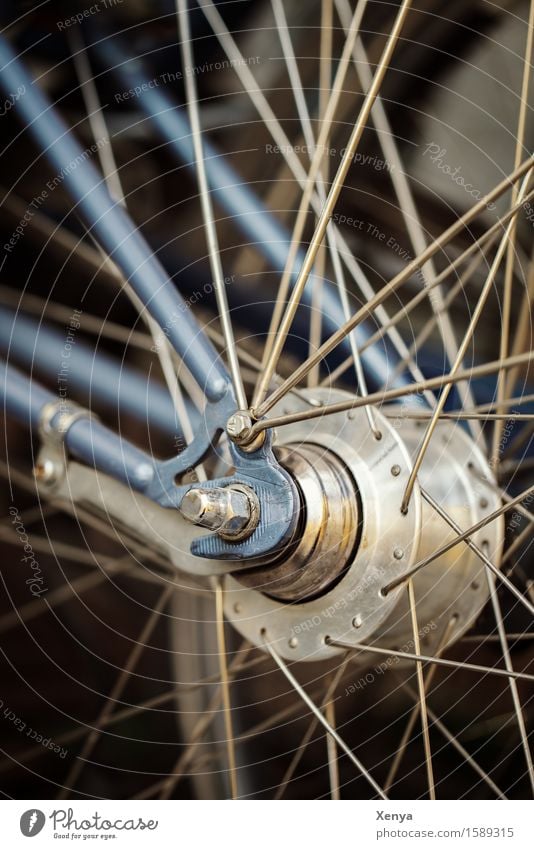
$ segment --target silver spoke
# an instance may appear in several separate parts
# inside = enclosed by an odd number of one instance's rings
[[[136,666],[145,647],[146,643],[159,620],[159,615],[168,603],[175,588],[171,586],[165,588],[154,608],[140,632],[138,640],[133,647],[127,659],[124,667],[117,679],[101,712],[95,726],[87,738],[82,749],[68,773],[64,783],[64,787],[57,799],[63,799],[68,797],[69,792],[73,791],[87,761],[94,749],[100,738],[102,724],[113,711],[115,704],[119,699],[132,673]]]
[[[485,283],[483,287],[462,342],[459,347],[457,356],[450,370],[451,376],[456,376],[460,368],[481,316],[491,291],[510,238],[515,220],[515,216],[509,223],[503,236]],[[401,508],[402,513],[406,511],[414,488],[417,477],[439,419],[440,414],[443,410],[452,388],[452,384],[444,384],[437,406],[427,427],[411,468],[409,479],[403,497]],[[530,171],[524,179],[518,194],[518,201],[523,200],[527,192],[530,176]],[[500,369],[498,373],[504,373]]]
[[[436,799],[434,779],[427,710],[425,683],[423,673],[423,667],[421,661],[416,661],[416,666],[422,730],[424,747],[429,797],[432,801]],[[419,629],[416,611],[416,604],[413,583],[410,579],[407,584],[414,647],[416,655],[420,655]]]
[[[515,586],[499,569],[490,559],[484,551],[468,536],[463,539],[468,546],[481,560],[494,577],[498,578],[516,598],[528,611],[534,617],[534,608],[523,595]],[[454,520],[435,500],[425,489],[421,488],[421,493],[424,499],[452,529],[457,535],[462,535],[462,530]]]
[[[482,665],[463,662],[454,661],[440,657],[418,654],[392,649],[386,649],[375,645],[359,644],[361,643],[347,644],[337,640],[330,640],[331,645],[355,652],[361,651],[402,658],[409,660],[439,665],[464,671],[507,678],[512,677],[519,680],[534,681],[534,675],[522,672],[511,671],[497,667],[487,667]]]
[[[514,162],[515,167],[519,164],[523,155],[528,106],[528,102],[534,30],[534,0],[531,0],[527,29],[525,50],[523,64],[523,71]],[[513,218],[507,249],[503,294],[503,302],[501,320],[500,357],[504,359],[509,351],[513,277],[516,258],[517,219]],[[496,422],[493,435],[492,450],[492,457],[494,462],[497,467],[500,459],[498,449],[502,434],[502,426]],[[507,375],[503,372],[499,372],[497,379],[497,398],[499,402],[503,401],[505,396]],[[511,198],[511,207],[518,199],[517,186],[513,187]]]
[[[387,42],[379,62],[371,85],[366,95],[345,150],[341,163],[331,184],[330,189],[308,248],[277,332],[273,347],[265,367],[263,378],[256,394],[254,403],[258,404],[263,398],[271,375],[275,368],[292,323],[320,246],[326,234],[327,228],[365,128],[371,110],[387,70],[411,5],[412,0],[403,0]],[[321,157],[323,148],[319,142],[317,149]],[[316,179],[312,172],[308,177],[311,183]]]
[[[238,799],[238,790],[235,751],[235,741],[233,729],[232,713],[227,662],[227,655],[224,625],[224,604],[223,589],[221,583],[217,580],[215,587],[216,626],[219,666],[220,672],[226,736],[226,746],[232,799]]]
[[[397,578],[382,588],[382,592],[386,594],[409,579],[423,568],[431,563],[453,548],[460,542],[465,541],[471,536],[479,530],[494,521],[517,504],[519,504],[534,492],[534,486],[525,490],[519,495],[512,499],[501,507],[497,509],[465,531],[458,532],[456,537],[441,546],[432,553],[421,560],[407,572]],[[430,503],[437,508],[441,515],[440,509],[435,501],[430,501]],[[424,496],[427,500],[431,498],[427,492]],[[502,577],[501,573],[497,571],[498,575]],[[524,599],[522,603],[526,603]],[[489,560],[487,564],[489,567]]]
[[[528,363],[534,358],[534,350],[525,354],[510,357],[504,362],[499,360],[459,371],[452,377],[447,374],[434,378],[393,389],[369,394],[367,397],[331,404],[301,412],[288,414],[257,421],[250,429],[250,438],[257,436],[260,432],[272,427],[278,427],[295,422],[307,420],[363,407],[369,404],[381,404],[429,389],[438,389],[448,383],[453,384],[459,380],[472,379],[496,372],[501,368],[509,368]]]
[[[534,157],[530,157],[488,193],[438,237],[424,252],[413,260],[387,284],[378,291],[370,301],[359,309],[348,322],[326,340],[317,352],[302,363],[296,371],[254,411],[259,418],[266,414],[292,387],[297,385],[313,366],[329,353],[357,326],[402,285],[432,257],[459,233],[491,203],[511,188],[514,182],[520,179],[534,167]]]
[[[246,409],[247,402],[238,360],[234,335],[229,313],[229,309],[211,198],[206,173],[195,75],[186,73],[184,77],[188,115],[191,126],[197,178],[199,184],[202,213],[208,247],[211,272],[213,279],[219,314],[226,345],[226,351],[236,399],[239,408]],[[176,0],[176,5],[184,68],[194,68],[194,61],[189,20],[188,0]]]
[[[419,697],[416,700],[416,704],[411,713],[400,742],[398,746],[384,785],[385,792],[388,792],[392,786],[413,731],[420,711],[421,701]],[[436,650],[436,655],[440,656],[448,640],[457,617],[452,616],[443,632]],[[437,671],[437,666],[432,666],[424,678],[423,684],[425,695],[428,691]],[[425,709],[429,712],[428,705]],[[419,647],[417,653],[421,652]]]
[[[448,309],[454,298],[454,294],[465,284],[469,281],[481,262],[486,261],[486,255],[492,248],[500,231],[524,205],[528,201],[534,198],[534,189],[526,195],[524,199],[516,204],[481,236],[466,249],[428,284],[425,289],[419,292],[406,304],[386,323],[367,340],[362,347],[362,352],[382,338],[397,323],[408,314],[422,301],[428,296],[429,292],[438,286],[472,255],[478,253],[462,274],[444,301],[443,309]],[[400,363],[396,366],[395,373],[400,373],[401,369],[410,364],[410,359],[413,355],[416,344],[420,344],[420,340],[426,338],[422,330]],[[432,331],[436,323],[435,315],[428,324]],[[342,364],[332,375],[332,380],[341,373]]]
[[[282,153],[285,161],[303,192],[298,218],[294,227],[284,274],[281,281],[262,360],[262,371],[270,355],[288,292],[290,274],[293,270],[304,224],[305,213],[310,205],[319,216],[323,207],[320,193],[321,181],[317,184],[318,195],[313,192],[315,181],[320,171],[322,158],[336,109],[344,89],[345,76],[352,60],[352,50],[367,4],[368,0],[358,0],[351,23],[349,36],[346,40],[337,68],[326,113],[322,122],[309,173],[305,171],[288,138],[248,65],[212,0],[203,0],[200,6],[214,33],[232,64],[233,69],[273,140]],[[329,226],[335,233],[336,245],[349,272],[367,300],[373,297],[372,287],[356,262],[346,241],[339,230],[331,222]],[[387,334],[400,356],[406,356],[407,348],[396,329],[392,328]],[[414,362],[410,362],[410,369],[414,378],[419,380],[424,377]],[[379,307],[376,312],[377,318],[384,323],[389,319],[384,307]],[[434,400],[429,394],[427,400],[432,404]],[[258,384],[254,396],[258,390]]]
[[[520,735],[532,791],[534,792],[534,771],[522,707],[517,686],[517,682],[514,678],[510,678],[508,682],[516,716],[517,723]],[[486,575],[491,602],[497,626],[503,656],[506,668],[509,672],[513,672],[513,668],[500,603],[497,595],[495,578],[486,567]]]
[[[126,199],[114,157],[111,141],[87,55],[81,37],[73,30],[70,38],[74,45],[73,58],[87,108],[88,116],[95,140],[103,140],[107,143],[99,146],[99,156],[107,187],[111,193],[122,206],[127,207]],[[118,280],[150,331],[160,364],[182,431],[187,442],[191,442],[194,436],[193,430],[180,385],[174,368],[172,349],[169,341],[157,323],[144,308],[141,301],[128,282],[123,277],[118,268],[116,268]],[[199,480],[206,480],[206,475],[202,465],[198,465],[195,470]],[[104,255],[98,243],[96,248]],[[112,258],[105,257],[114,266]]]
[[[326,733],[326,740],[330,789],[330,798],[333,800],[340,800],[340,788],[337,749],[335,738],[331,734]],[[324,710],[325,719],[332,729],[336,730],[335,709],[335,705],[333,701],[328,701]]]
[[[281,799],[288,785],[310,742],[319,722],[315,713],[309,724],[307,729],[295,750],[291,761],[280,783],[274,798],[276,800]],[[329,684],[327,689],[321,701],[321,708],[325,709],[330,699],[332,699],[346,670],[349,660],[347,657],[340,665]]]
[[[380,798],[385,799],[387,798],[383,791],[347,745],[345,743],[336,731],[330,725],[321,711],[312,700],[294,677],[285,663],[270,643],[265,642],[265,647],[290,684],[323,726],[327,732],[332,736],[339,747],[349,758],[370,784]]]
[[[340,77],[346,73],[346,63],[341,59],[334,85],[335,95],[330,88],[332,17],[332,0],[322,0],[320,74],[319,89],[320,145],[316,147],[309,112],[304,95],[281,0],[272,0],[275,17],[305,139],[311,155],[312,162],[308,179],[309,191],[304,193],[292,236],[292,243],[280,285],[278,299],[274,310],[254,395],[256,399],[264,394],[272,376],[263,372],[269,360],[280,324],[282,304],[287,295],[290,277],[293,271],[297,248],[301,239],[314,184],[311,175],[317,166],[316,187],[321,204],[326,202],[325,186],[328,175],[328,157],[325,152],[329,146],[328,131],[331,127],[337,95],[340,91]],[[323,243],[318,250],[313,278],[312,305],[310,323],[310,353],[314,352],[321,344],[321,299],[326,262],[326,249]],[[344,273],[337,246],[335,230],[330,222],[326,231],[327,242],[333,266],[345,320],[350,319],[350,307]],[[358,387],[362,395],[367,395],[366,382],[354,333],[349,336]],[[308,374],[308,386],[312,387],[318,383],[319,365]],[[361,17],[366,4],[360,4],[349,27],[354,28]],[[377,431],[372,411],[366,407],[366,413],[371,429],[376,435]]]
[[[459,741],[457,736],[451,733],[431,708],[428,708],[428,713],[433,724],[445,738],[458,752],[466,763],[468,763],[496,795],[499,799],[507,799],[506,795],[502,791],[485,771],[480,766],[472,756]],[[418,701],[418,696],[409,684],[403,682],[403,686],[416,702]],[[418,704],[414,710],[418,710]]]
[[[427,244],[420,218],[395,140],[382,100],[378,95],[371,111],[371,116],[385,161],[390,163],[389,175],[393,185],[405,227],[415,255],[422,253],[426,249]],[[443,293],[440,285],[436,285],[428,299],[435,316],[449,362],[453,362],[458,350],[457,343],[449,314],[445,311]],[[354,48],[354,67],[361,81],[364,93],[368,92],[372,84],[372,73],[362,39],[357,37]],[[424,282],[423,293],[429,291],[428,287],[438,276],[431,258],[421,270]],[[348,0],[336,0],[337,10],[346,32],[350,18],[350,8]],[[464,402],[470,406],[473,401],[469,387],[458,384],[458,391]]]

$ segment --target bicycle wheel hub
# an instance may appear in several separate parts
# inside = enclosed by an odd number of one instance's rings
[[[290,472],[300,493],[302,505],[298,530],[284,551],[275,561],[226,577],[226,614],[237,630],[260,646],[267,637],[284,657],[297,660],[318,660],[342,651],[342,645],[373,642],[384,647],[407,646],[413,652],[413,625],[405,580],[385,594],[383,590],[456,536],[456,532],[421,495],[422,489],[441,506],[451,521],[463,531],[480,521],[500,506],[487,460],[467,432],[455,422],[440,421],[427,452],[406,513],[400,510],[413,459],[423,434],[424,422],[411,418],[414,408],[396,406],[373,412],[374,429],[364,408],[285,426],[275,438],[278,461]],[[463,541],[422,567],[412,578],[417,605],[417,626],[422,644],[428,649],[454,641],[470,626],[488,599],[488,587],[481,558]],[[503,543],[503,518],[472,534],[471,540],[498,565]],[[347,399],[348,392],[313,389],[313,396],[325,404]],[[307,408],[304,399],[293,397],[276,411],[286,413]]]

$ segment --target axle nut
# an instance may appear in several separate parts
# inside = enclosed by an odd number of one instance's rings
[[[243,540],[251,534],[259,522],[259,502],[253,491],[248,487],[239,484],[235,484],[227,487],[192,487],[184,496],[179,508],[182,515],[189,521],[197,525],[214,531],[222,538],[233,541]]]

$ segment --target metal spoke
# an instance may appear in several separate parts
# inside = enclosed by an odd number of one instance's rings
[[[523,71],[514,161],[515,167],[520,164],[523,153],[528,105],[529,89],[534,30],[534,0],[531,0],[527,29],[525,50],[523,64]],[[501,320],[500,358],[505,358],[509,351],[513,277],[516,258],[517,219],[513,218],[509,238],[506,257]],[[500,459],[498,449],[502,434],[502,425],[497,422],[494,429],[492,447],[492,459],[497,467]],[[506,392],[506,381],[507,375],[501,371],[497,377],[497,398],[500,403],[504,399]],[[511,196],[511,207],[518,200],[517,185],[514,185]]]
[[[319,79],[319,102],[317,126],[319,131],[326,112],[331,94],[332,74],[333,11],[333,0],[321,0]],[[321,345],[323,324],[322,305],[327,263],[327,251],[324,243],[318,252],[315,268],[311,298],[310,327],[308,349],[310,354]],[[326,195],[326,185],[329,178],[329,161],[326,152],[330,143],[330,137],[328,137],[317,182],[317,188],[322,201]],[[334,274],[339,286],[340,278],[338,269],[342,269],[336,246],[331,239],[327,239],[334,266]],[[308,387],[314,387],[318,385],[320,377],[320,366],[318,365],[308,373],[307,383]],[[313,145],[310,149],[310,163],[314,152]],[[326,740],[328,747],[330,738]]]
[[[460,669],[463,671],[494,675],[500,677],[512,677],[519,680],[534,681],[534,675],[522,672],[511,671],[497,667],[487,667],[483,665],[454,661],[440,657],[412,653],[388,648],[387,649],[374,645],[361,644],[361,643],[348,644],[338,640],[329,639],[329,644],[338,647],[355,652],[362,651],[384,655],[397,657],[409,660],[440,665],[451,668]]]
[[[379,797],[383,799],[387,799],[386,795],[370,774],[335,730],[330,725],[321,711],[294,677],[285,663],[270,643],[265,642],[265,647],[279,668],[283,673],[296,692],[306,704],[326,730],[334,739],[339,747],[343,751],[371,785]]]
[[[442,303],[441,310],[448,310],[458,291],[462,290],[472,278],[482,262],[487,261],[487,254],[494,244],[497,234],[494,234],[492,238],[487,240],[483,246],[460,276]],[[419,292],[404,305],[397,312],[390,321],[390,324],[395,324],[404,319],[427,297],[434,286],[438,286],[437,276],[433,281],[427,284],[426,288]],[[378,341],[383,337],[385,328],[381,328],[368,340],[366,340],[364,348]],[[438,320],[438,316],[434,315],[428,323],[432,331]],[[414,346],[419,343],[419,336],[409,349],[411,353]],[[397,369],[405,366],[398,364]],[[450,266],[445,270],[449,271]]]
[[[468,536],[463,540],[468,546],[481,560],[490,572],[504,584],[507,588],[526,609],[534,617],[534,607],[522,594],[515,586],[499,569],[489,558],[483,550]],[[435,500],[425,489],[421,487],[421,493],[423,497],[445,522],[454,530],[456,534],[462,535],[462,529],[454,520]]]
[[[296,60],[282,0],[271,0],[273,14],[276,25],[291,86],[291,92],[295,102],[305,142],[310,152],[315,148],[314,137],[308,109],[305,98],[299,70]],[[321,26],[321,38],[323,38],[323,32]]]
[[[367,0],[359,0],[355,9],[333,83],[325,113],[322,117],[319,134],[308,174],[301,181],[302,194],[293,229],[291,243],[283,274],[280,282],[277,300],[274,308],[262,362],[264,369],[270,363],[273,370],[276,366],[276,358],[274,350],[283,315],[284,304],[288,296],[290,279],[294,269],[298,246],[301,242],[310,204],[314,207],[316,213],[320,218],[327,196],[321,193],[323,184],[320,178],[321,166],[323,162],[323,152],[327,148],[328,140],[350,62],[352,48],[367,6]],[[252,405],[256,406],[263,398],[268,386],[268,378],[261,376],[255,390]],[[320,209],[313,202],[313,193],[316,182],[319,195]]]
[[[87,55],[81,37],[72,30],[71,40],[74,45],[73,58],[86,105],[89,120],[95,140],[105,139],[106,144],[99,146],[99,156],[106,184],[110,192],[122,206],[127,207],[126,199],[114,157],[111,141]],[[192,442],[194,435],[193,430],[181,388],[174,369],[172,347],[157,322],[144,308],[140,299],[117,267],[116,271],[121,287],[126,293],[150,331],[161,367],[182,431],[187,442]],[[195,469],[198,479],[205,480],[207,476],[200,463]],[[97,243],[96,248],[105,257],[102,247]],[[116,265],[111,258],[107,258],[111,264]]]
[[[506,795],[502,791],[485,771],[480,766],[471,755],[459,741],[457,736],[453,735],[429,706],[428,713],[430,718],[435,727],[456,750],[462,757],[495,793],[498,798],[503,799],[507,799]],[[412,697],[416,702],[418,697],[414,690],[406,682],[402,682],[402,686]],[[418,705],[415,706],[414,711],[418,710]]]
[[[255,410],[256,417],[263,417],[292,387],[297,385],[313,366],[328,354],[357,326],[402,285],[430,259],[458,234],[491,203],[495,200],[534,167],[534,157],[530,157],[495,187],[440,235],[424,252],[411,261],[393,278],[372,297],[370,301],[359,309],[352,318],[327,339],[315,354],[303,362],[288,379]]]
[[[514,406],[519,406],[530,403],[534,401],[534,393],[509,398],[504,401],[502,405],[505,409]],[[483,412],[493,410],[496,406],[496,399],[492,401],[484,404],[476,405],[473,411],[476,412]]]
[[[224,628],[224,600],[222,584],[217,580],[215,587],[216,627],[218,655],[221,682],[225,729],[226,733],[226,744],[231,791],[231,795],[234,800],[238,798],[238,791],[235,752],[235,743],[232,718],[232,709],[230,695],[228,671],[226,659],[226,644]]]
[[[448,294],[443,304],[443,309],[447,309],[453,301],[456,294],[470,279],[482,261],[486,260],[486,254],[490,251],[498,236],[498,232],[516,213],[520,211],[526,202],[534,198],[534,190],[531,190],[521,202],[517,203],[481,236],[466,249],[428,284],[409,301],[388,321],[365,341],[361,348],[362,353],[369,347],[382,339],[385,334],[389,334],[395,325],[404,318],[420,303],[428,297],[430,291],[437,287],[474,253],[479,252],[462,274],[453,288]],[[400,373],[407,366],[411,368],[411,359],[416,349],[435,327],[436,321],[435,315],[419,334],[395,369],[393,375]],[[336,368],[330,377],[329,382],[336,380],[350,366],[350,359]]]
[[[485,258],[484,254],[475,257],[449,292],[443,303],[443,309],[448,311],[451,305],[453,304],[459,293],[463,293],[466,285],[471,279],[473,274]],[[408,356],[412,357],[418,350],[422,350],[422,347],[433,332],[437,322],[437,317],[433,316],[420,330],[408,349]],[[392,380],[403,372],[407,365],[407,359],[405,358],[398,363],[395,367],[392,374]],[[468,409],[472,409],[474,405],[474,400],[472,400],[466,405]],[[488,249],[492,246],[493,240],[488,243]]]
[[[439,419],[444,420],[461,421],[466,420],[480,420],[485,422],[492,421],[530,421],[534,420],[534,414],[506,413],[500,414],[469,412],[452,412],[441,414]],[[432,413],[430,412],[404,412],[403,417],[414,420],[425,421],[432,417]],[[396,418],[395,414],[387,413],[387,418]]]
[[[385,792],[388,792],[392,786],[403,756],[405,752],[415,726],[420,710],[421,702],[419,698],[411,713],[387,776],[384,786]],[[453,627],[457,619],[457,616],[452,616],[442,634],[436,650],[436,655],[440,656],[447,643]],[[425,695],[427,693],[434,677],[437,671],[437,666],[432,666],[425,677],[423,683]],[[419,653],[420,649],[419,647],[416,652]]]
[[[403,221],[415,255],[422,253],[427,246],[427,242],[413,195],[382,100],[378,95],[370,113],[385,161],[390,163],[389,175],[395,191]],[[458,350],[458,346],[449,313],[445,310],[443,293],[440,285],[436,285],[428,299],[441,335],[445,352],[449,362],[453,362]],[[364,93],[367,93],[372,83],[372,73],[366,50],[360,37],[357,37],[354,48],[354,67],[361,82]],[[424,284],[423,293],[428,292],[428,287],[438,277],[432,258],[421,269]],[[350,8],[348,0],[336,0],[338,12],[345,31],[350,18]],[[469,387],[459,384],[458,391],[465,404],[471,405],[473,401]],[[478,434],[478,428],[473,432]]]
[[[73,764],[65,780],[63,789],[57,799],[67,798],[69,792],[73,791],[75,785],[79,779],[86,762],[100,739],[102,723],[112,714],[115,702],[119,699],[130,678],[131,673],[135,668],[145,647],[146,643],[159,620],[160,614],[167,604],[175,590],[174,585],[165,588],[150,615],[147,619],[127,659],[124,667],[117,679],[101,712],[94,727],[88,736],[80,753]]]
[[[270,428],[307,420],[363,407],[369,404],[382,404],[408,395],[420,393],[427,389],[440,389],[444,384],[453,383],[465,379],[473,379],[494,373],[502,367],[508,369],[516,365],[527,364],[534,358],[534,350],[527,353],[507,358],[504,362],[499,360],[473,367],[466,370],[460,370],[452,379],[448,374],[389,390],[369,394],[367,397],[330,404],[300,412],[288,414],[256,421],[250,429],[250,439],[254,438],[262,431]]]
[[[516,716],[516,718],[532,790],[534,793],[534,771],[529,743],[520,699],[516,680],[510,678],[508,682]],[[486,577],[492,606],[497,626],[503,656],[506,668],[510,673],[513,669],[500,603],[496,591],[495,578],[486,567]]]
[[[358,0],[347,39],[338,63],[326,113],[322,122],[309,174],[306,172],[281,125],[266,99],[261,86],[255,79],[236,43],[212,0],[197,0],[215,35],[229,59],[236,74],[273,140],[282,153],[285,161],[303,192],[301,207],[307,209],[310,204],[318,216],[323,206],[320,195],[321,181],[317,186],[318,194],[313,192],[315,180],[319,173],[322,160],[321,152],[325,147],[339,99],[344,91],[344,79],[352,59],[352,49],[368,0]],[[373,296],[373,290],[355,259],[339,228],[330,222],[329,228],[335,233],[335,241],[344,263],[365,298],[369,301]],[[283,273],[265,346],[262,368],[269,357],[288,291],[290,276]],[[296,222],[289,248],[290,253],[285,268],[293,270],[301,235]],[[398,332],[393,327],[387,334],[401,357],[407,354],[406,346]],[[384,307],[377,307],[376,317],[384,323],[389,319]],[[409,367],[414,378],[418,380],[424,377],[416,365],[412,361]],[[436,403],[429,393],[427,399],[430,404]]]
[[[485,283],[478,299],[469,324],[458,350],[457,356],[450,370],[450,375],[455,376],[460,368],[481,316],[492,288],[511,235],[515,217],[508,224],[500,243]],[[443,410],[453,385],[448,383],[443,386],[437,406],[427,427],[413,462],[401,505],[401,511],[406,512],[415,484],[420,469],[438,423],[440,414]],[[522,201],[526,193],[530,179],[530,171],[523,180],[518,196],[518,201]],[[503,373],[501,368],[498,373]]]
[[[340,164],[333,180],[315,230],[311,239],[278,329],[275,340],[254,400],[255,405],[262,401],[272,373],[275,368],[292,323],[309,276],[311,272],[320,246],[325,236],[327,228],[365,128],[372,107],[382,83],[413,0],[403,0],[374,75],[373,81],[365,97]],[[308,179],[312,184],[316,177],[311,171]],[[322,158],[322,148],[319,142],[317,150]]]
[[[302,758],[319,722],[316,715],[314,714],[299,744],[296,748],[291,761],[279,785],[276,793],[273,799],[277,800],[281,799],[286,789],[294,774],[296,769]],[[335,674],[332,678],[321,701],[321,709],[325,709],[330,699],[332,699],[345,672],[350,659],[346,658],[340,665]]]
[[[466,642],[495,641],[501,640],[499,634],[469,634],[471,635],[466,635],[460,638],[462,642]],[[530,633],[508,633],[507,636],[508,641],[515,642],[527,639],[529,640],[534,639],[534,633]]]
[[[79,32],[74,28],[69,31],[68,39],[71,52],[71,56],[80,85],[80,89],[94,140],[106,140],[106,144],[98,146],[98,155],[108,190],[115,201],[124,205],[125,203],[123,191],[100,102],[83,40]]]
[[[330,789],[330,798],[333,800],[340,800],[340,787],[338,761],[336,741],[332,735],[327,733],[326,740]],[[336,729],[335,710],[335,705],[333,701],[329,701],[325,706],[324,711],[325,718],[331,728]]]
[[[304,96],[299,72],[296,63],[281,0],[271,0],[276,21],[304,135],[311,157],[310,172],[293,232],[291,245],[279,289],[278,297],[272,317],[262,362],[254,394],[255,398],[263,394],[272,378],[263,372],[272,352],[281,319],[282,304],[286,298],[297,252],[302,236],[315,179],[311,176],[314,171],[316,158],[318,163],[316,178],[316,186],[319,199],[323,205],[326,201],[325,185],[328,174],[328,161],[329,135],[334,113],[334,106],[341,91],[340,80],[345,75],[347,67],[342,56],[332,91],[330,85],[332,17],[332,0],[322,0],[320,74],[319,93],[320,143],[316,147],[308,108]],[[313,282],[309,348],[311,353],[319,347],[321,340],[321,297],[326,260],[326,245],[322,244],[318,252]],[[327,243],[331,257],[345,320],[350,319],[350,307],[344,273],[337,246],[335,231],[330,221],[326,231]],[[358,386],[362,395],[367,395],[365,375],[361,364],[355,335],[349,337]],[[365,4],[360,4],[350,25],[354,31],[363,14]],[[308,387],[318,383],[319,366],[308,374]],[[372,411],[366,407],[366,413],[372,432],[378,436]]]
[[[529,496],[534,490],[534,486],[523,491],[522,493],[488,515],[465,531],[458,532],[457,536],[437,549],[431,554],[427,556],[420,561],[407,572],[397,578],[381,589],[385,595],[393,589],[406,581],[423,568],[431,563],[453,548],[460,542],[465,541],[476,532],[489,524]],[[423,496],[441,513],[441,509],[434,500],[430,501],[431,496],[427,493]],[[503,577],[493,564],[492,565],[499,577]],[[527,604],[526,600],[523,599],[523,603]],[[490,560],[485,564],[489,566]]]
[[[197,178],[199,186],[203,220],[206,233],[210,265],[221,324],[226,344],[226,352],[236,399],[239,408],[244,409],[248,406],[236,350],[236,345],[230,316],[211,197],[208,184],[205,166],[196,81],[195,74],[185,73],[184,78],[188,115],[191,126]],[[194,61],[189,20],[188,0],[176,0],[176,7],[184,68],[194,68]]]
[[[223,686],[222,681],[213,694],[204,714],[198,721],[191,732],[188,746],[186,750],[178,759],[171,772],[168,776],[156,785],[155,792],[161,790],[160,799],[169,799],[179,781],[183,776],[201,742],[203,737],[210,727],[223,700]],[[228,673],[232,675],[237,664],[239,659],[235,658],[229,667]],[[248,653],[245,649],[245,658]]]
[[[423,673],[423,667],[421,661],[416,661],[416,667],[420,707],[421,722],[425,755],[425,762],[427,774],[429,797],[432,801],[436,799],[434,779],[427,710],[425,683]],[[415,595],[413,585],[413,581],[409,580],[407,585],[414,646],[416,655],[420,655],[419,627],[417,619]]]

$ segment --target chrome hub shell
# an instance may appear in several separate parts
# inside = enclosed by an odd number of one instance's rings
[[[493,489],[491,472],[485,457],[460,424],[448,421],[439,422],[425,457],[406,515],[400,509],[412,462],[423,432],[423,423],[411,419],[405,405],[372,411],[382,438],[374,437],[364,408],[285,426],[277,435],[275,444],[286,449],[279,455],[287,468],[298,468],[300,456],[316,457],[315,470],[320,474],[320,466],[334,456],[354,482],[352,514],[354,543],[349,563],[342,562],[352,538],[350,532],[340,539],[338,530],[349,513],[338,492],[322,515],[327,527],[333,523],[334,532],[327,535],[318,561],[310,557],[311,568],[319,573],[313,577],[320,585],[320,566],[324,568],[323,583],[315,597],[296,602],[276,598],[276,578],[284,574],[284,558],[269,579],[269,566],[262,567],[251,587],[252,569],[243,584],[241,574],[225,578],[226,615],[238,631],[260,647],[267,640],[286,659],[315,661],[331,657],[344,650],[333,643],[372,644],[414,652],[413,631],[405,582],[383,596],[382,588],[454,537],[454,532],[421,496],[421,485],[464,531],[501,505]],[[462,542],[418,572],[413,581],[422,651],[432,651],[445,640],[452,643],[472,624],[489,597],[483,562]],[[498,565],[503,548],[503,518],[474,533],[472,539]],[[310,393],[326,405],[351,396],[339,390],[315,389]],[[300,569],[302,583],[307,566],[295,558],[295,547],[284,552],[290,575]],[[307,408],[304,400],[293,396],[275,409],[275,415]],[[313,526],[303,528],[299,551],[313,550],[316,530]],[[366,666],[372,654],[361,652]]]

